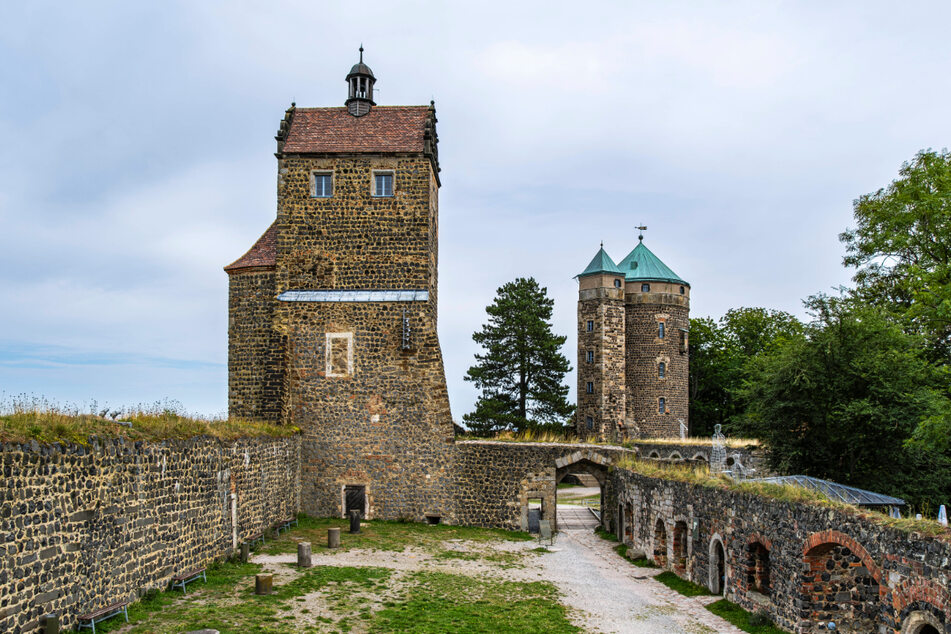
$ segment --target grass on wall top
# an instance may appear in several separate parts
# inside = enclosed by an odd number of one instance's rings
[[[524,442],[547,443],[582,444],[621,446],[632,450],[638,445],[652,444],[656,445],[711,446],[711,438],[693,437],[683,438],[677,437],[645,439],[639,439],[618,444],[605,441],[600,441],[595,437],[581,437],[570,431],[560,431],[548,429],[528,429],[520,432],[508,430],[500,431],[496,435],[482,436],[463,434],[458,436],[458,440],[487,440],[507,442]],[[747,448],[759,446],[759,441],[755,439],[733,438],[726,438],[726,446],[733,448]]]
[[[876,523],[894,528],[908,533],[915,532],[934,537],[940,537],[946,541],[951,541],[951,530],[931,519],[892,518],[883,513],[828,499],[819,492],[794,485],[752,481],[737,481],[723,474],[715,474],[710,472],[708,467],[703,465],[679,465],[627,457],[617,462],[617,467],[645,476],[658,479],[678,481],[700,486],[730,490],[779,500],[791,503],[814,505],[832,508],[868,518]]]
[[[15,398],[0,400],[0,442],[27,442],[88,444],[90,436],[152,441],[208,436],[228,440],[244,437],[258,437],[262,436],[287,437],[299,432],[297,427],[270,424],[246,420],[206,418],[189,415],[180,404],[172,401],[157,402],[150,405],[142,404],[117,410],[98,410],[95,403],[84,412],[76,406],[61,406],[41,397],[20,396]]]

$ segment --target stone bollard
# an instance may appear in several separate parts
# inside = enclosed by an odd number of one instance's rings
[[[248,563],[250,554],[250,546],[247,542],[240,544],[240,559],[241,563]]]
[[[350,527],[349,532],[352,534],[359,534],[360,532],[361,511],[354,509],[350,511]]]
[[[298,542],[297,562],[299,567],[307,568],[312,567],[312,551],[310,542]]]
[[[335,548],[339,548],[340,544],[340,533],[341,529],[338,527],[328,528],[328,548],[334,549]]]
[[[273,589],[273,576],[270,574],[260,574],[255,576],[255,595],[268,595],[272,593]]]

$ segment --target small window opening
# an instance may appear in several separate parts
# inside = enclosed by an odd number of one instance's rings
[[[587,331],[591,333],[594,329],[594,321],[590,320],[588,321],[587,322]]]
[[[441,516],[437,515],[433,515],[427,514],[425,518],[428,525],[436,525],[440,524],[441,520]]]
[[[679,291],[681,295],[684,295],[685,293],[685,287],[681,285],[679,288]]]
[[[332,173],[328,172],[317,172],[313,174],[313,197],[324,198],[331,197],[333,192]]]
[[[663,414],[666,413],[666,402],[664,397],[660,397],[658,401],[659,405],[659,410],[658,408],[659,413]]]
[[[682,330],[680,333],[680,351],[682,354],[687,352],[688,346],[688,333]]]
[[[643,283],[641,287],[641,291],[644,292],[650,292],[650,284],[646,283]]]
[[[665,376],[666,365],[664,362],[660,362],[658,366],[658,374],[659,378],[664,378]]]
[[[588,430],[592,430],[593,428],[593,417],[587,415],[586,420],[586,426]]]
[[[615,278],[614,283],[615,288],[621,288],[621,281],[620,279],[616,279]]]
[[[374,173],[374,190],[373,195],[376,197],[389,197],[393,196],[393,174],[386,172],[380,172],[378,173]]]
[[[594,353],[591,349],[586,352],[586,359],[587,363],[593,363],[594,361]]]
[[[665,336],[665,326],[664,322],[658,322],[658,338],[664,338]]]
[[[594,394],[594,389],[593,382],[587,382],[586,385],[586,393],[590,394]]]

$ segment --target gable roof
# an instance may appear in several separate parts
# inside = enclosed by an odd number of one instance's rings
[[[618,264],[618,268],[624,273],[626,281],[656,281],[669,282],[689,286],[689,284],[681,278],[668,267],[641,242]]]
[[[425,148],[424,137],[427,121],[432,112],[430,106],[374,106],[367,114],[358,117],[351,115],[345,107],[309,108],[295,108],[281,152],[286,154],[327,153],[406,153],[423,152]]]
[[[603,245],[584,271],[576,276],[579,277],[601,273],[606,273],[621,274],[621,271],[605,251],[604,252]]]
[[[242,257],[224,268],[225,272],[231,273],[240,270],[254,268],[273,268],[276,264],[277,228],[275,221]]]

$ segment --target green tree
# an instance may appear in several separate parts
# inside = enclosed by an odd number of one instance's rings
[[[939,387],[940,374],[926,362],[921,337],[906,332],[886,311],[851,298],[816,296],[806,302],[814,320],[805,327],[805,336],[783,339],[771,352],[759,356],[750,364],[744,394],[748,407],[738,430],[765,441],[772,466],[785,473],[801,473],[900,496],[916,504],[944,499],[951,491],[951,471],[931,471],[951,463],[941,452],[907,446],[906,441],[922,421],[947,409],[949,403]]]
[[[489,433],[505,429],[523,430],[540,427],[562,427],[573,414],[574,408],[567,400],[568,387],[564,382],[565,375],[571,369],[568,360],[559,352],[567,337],[554,335],[551,329],[553,302],[533,278],[519,278],[500,287],[492,304],[487,307],[488,321],[479,332],[474,333],[473,340],[483,348],[483,354],[476,354],[476,364],[469,368],[464,380],[473,382],[482,392],[473,411],[463,417],[467,427],[478,433]]]
[[[802,336],[802,324],[792,315],[782,311],[754,307],[729,310],[717,323],[709,318],[691,319],[690,342],[690,418],[693,435],[712,435],[715,424],[720,424],[729,432],[732,425],[745,411],[743,386],[749,371],[749,365],[758,356],[768,353],[788,339]]]
[[[853,204],[856,227],[843,232],[839,237],[846,247],[845,266],[855,267],[856,294],[864,300],[900,314],[910,329],[926,336],[936,359],[947,361],[951,350],[951,152],[923,150],[901,167],[898,178],[886,187],[859,197]]]

